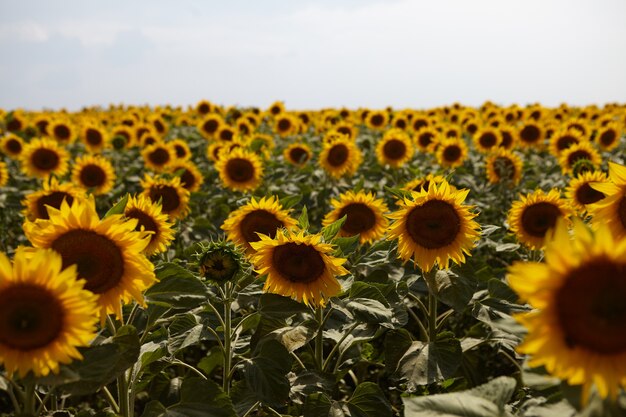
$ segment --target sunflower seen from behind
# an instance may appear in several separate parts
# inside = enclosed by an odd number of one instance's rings
[[[519,199],[513,202],[508,214],[508,222],[510,230],[514,233],[518,241],[531,249],[540,249],[544,247],[546,234],[548,230],[555,227],[557,220],[561,218],[568,219],[572,213],[567,202],[561,198],[560,193],[557,189],[552,189],[547,193],[539,189],[529,194],[521,195]]]
[[[341,285],[336,277],[348,274],[347,270],[342,266],[346,259],[333,256],[334,246],[328,243],[323,242],[321,234],[308,234],[302,231],[279,229],[273,239],[266,235],[261,235],[259,241],[250,243],[255,252],[251,259],[257,274],[266,276],[264,291],[290,297],[309,306],[323,306],[329,298],[338,295],[341,291]]]
[[[174,225],[167,214],[163,213],[161,205],[152,201],[144,195],[130,196],[124,210],[124,216],[128,219],[137,219],[136,231],[149,233],[149,243],[144,249],[144,253],[149,256],[159,253],[165,252],[174,239],[175,235]]]
[[[48,138],[42,138],[33,140],[24,146],[24,148],[20,155],[21,168],[22,172],[28,176],[43,179],[47,178],[51,175],[63,176],[68,171],[68,164],[69,154],[63,146]]]
[[[215,166],[224,187],[232,190],[244,192],[255,190],[262,182],[264,168],[261,158],[253,152],[240,147],[230,151],[221,152]]]
[[[137,220],[127,219],[122,215],[113,215],[100,219],[96,211],[93,200],[75,199],[71,205],[64,201],[59,210],[52,208],[48,209],[49,219],[24,223],[24,233],[35,248],[51,249],[60,254],[63,261],[63,269],[76,264],[79,278],[86,280],[85,288],[98,296],[98,304],[102,322],[110,312],[122,319],[122,304],[130,303],[134,300],[144,306],[143,292],[155,282],[154,266],[143,253],[149,242],[147,233],[135,231]]]
[[[290,229],[296,226],[297,221],[291,217],[288,210],[283,208],[276,196],[264,197],[258,200],[252,197],[249,202],[230,213],[221,227],[226,233],[228,239],[233,242],[243,247],[247,253],[253,253],[254,251],[251,244],[260,240],[259,234],[265,235],[271,238],[275,237],[277,230],[283,228]]]
[[[322,222],[322,226],[327,226],[346,216],[346,218],[339,231],[339,236],[350,236],[359,235],[359,240],[361,244],[370,243],[383,237],[388,227],[388,221],[385,215],[389,209],[382,199],[377,199],[373,193],[361,191],[356,192],[348,191],[339,195],[338,199],[332,199],[331,203],[333,210],[326,214]]]
[[[516,262],[510,267],[507,278],[510,285],[519,295],[521,299],[528,302],[535,309],[530,312],[516,315],[516,319],[527,328],[528,332],[522,344],[517,348],[518,352],[530,355],[528,365],[533,366],[544,366],[549,373],[574,385],[583,385],[583,402],[587,401],[593,385],[601,397],[615,400],[619,391],[626,383],[626,310],[623,303],[626,298],[626,239],[616,239],[605,224],[593,232],[579,220],[575,220],[572,240],[564,221],[559,221],[555,232],[549,236],[544,253],[545,262]]]
[[[394,221],[389,228],[389,238],[398,240],[398,256],[406,262],[412,259],[423,271],[428,272],[436,265],[447,270],[451,261],[458,264],[465,263],[465,256],[469,254],[480,234],[479,225],[474,219],[477,215],[471,212],[472,207],[463,203],[470,190],[452,190],[447,181],[439,184],[430,183],[428,189],[412,193],[411,197],[399,201],[399,209],[387,216]]]
[[[492,184],[503,183],[507,183],[511,186],[516,185],[520,182],[523,171],[523,164],[521,159],[517,154],[498,147],[495,151],[489,154],[485,161],[486,173],[488,181]]]
[[[59,372],[59,365],[83,358],[77,348],[88,346],[96,336],[96,326],[98,318],[97,296],[84,289],[85,281],[78,279],[76,266],[63,267],[61,256],[52,250],[37,249],[29,251],[18,249],[14,256],[13,265],[4,254],[0,252],[0,360],[9,376],[15,373],[24,378],[31,371],[37,377]]]

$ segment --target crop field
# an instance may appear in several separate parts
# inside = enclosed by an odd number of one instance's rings
[[[187,107],[114,105],[73,110],[0,109],[0,415],[78,417],[426,416],[620,416],[626,414],[626,157],[626,105],[544,107],[540,104],[503,106],[488,101],[478,108],[457,104],[429,109],[347,109],[292,110],[278,100],[268,108],[225,106],[205,100]]]

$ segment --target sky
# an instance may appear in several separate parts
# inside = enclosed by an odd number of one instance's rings
[[[192,105],[202,99],[225,105],[268,107],[275,100],[283,100],[289,109],[317,109],[325,107],[428,108],[458,102],[475,107],[488,100],[504,105],[537,103],[553,107],[563,102],[578,105],[626,102],[626,1],[622,0],[292,0],[176,0],[116,0],[98,1],[0,0],[0,108],[53,109],[64,107],[73,110],[86,106],[114,103]]]

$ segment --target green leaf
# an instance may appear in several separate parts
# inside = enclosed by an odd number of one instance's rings
[[[189,309],[197,307],[203,304],[208,298],[208,291],[204,283],[194,276],[191,272],[179,265],[172,263],[165,263],[158,266],[155,271],[159,281],[147,290],[145,294],[146,300],[149,304],[170,308],[182,308]]]
[[[291,208],[300,202],[302,198],[302,195],[298,194],[294,194],[296,195],[289,195],[280,199],[279,202],[282,206],[285,209],[289,209]]]
[[[245,379],[248,385],[257,396],[258,400],[263,402],[271,406],[279,406],[287,400],[289,396],[290,385],[286,375],[291,369],[292,359],[287,349],[280,342],[270,339],[261,344],[256,355],[245,363],[244,368]]]
[[[367,323],[384,325],[388,324],[390,328],[393,314],[391,308],[376,300],[365,298],[354,298],[356,299],[351,299],[347,302],[346,307],[358,320]]]
[[[381,291],[377,286],[360,281],[355,281],[350,289],[350,298],[366,298],[374,300],[381,302],[384,306],[389,306],[389,303],[386,298]]]
[[[370,382],[365,382],[357,386],[357,387],[349,401],[346,403],[351,417],[383,417],[392,416],[392,409],[390,404],[377,384]]]
[[[385,367],[388,373],[392,374],[396,371],[398,363],[402,357],[411,346],[413,341],[409,332],[405,329],[399,329],[395,330],[391,330],[386,333],[384,343]]]
[[[307,207],[303,205],[302,209],[301,214],[298,219],[298,226],[303,230],[308,230],[309,225],[309,221],[307,211]]]
[[[414,391],[418,385],[425,385],[444,380],[453,376],[460,364],[462,359],[461,346],[459,341],[450,333],[442,333],[436,341],[427,343],[419,341],[413,342],[407,351],[400,360],[398,364],[398,373],[403,380],[407,380],[407,391]]]
[[[276,330],[270,334],[277,340],[291,352],[292,352],[300,348],[313,339],[316,333],[316,329],[311,320],[310,322],[306,322],[300,325],[287,327]]]
[[[334,239],[333,242],[337,247],[335,254],[339,256],[345,256],[349,255],[355,251],[358,246],[359,241],[360,237],[358,234],[354,236],[346,237],[339,237]]]
[[[338,234],[341,229],[347,218],[347,215],[344,216],[327,226],[323,227],[321,231],[325,242],[330,242]]]
[[[217,367],[223,365],[224,357],[222,351],[219,346],[213,346],[207,353],[207,355],[200,360],[197,365],[197,368],[201,369],[206,375],[210,375]]]
[[[516,252],[520,247],[520,245],[516,243],[501,243],[496,246],[496,249],[495,247],[496,252]]]
[[[493,278],[488,281],[488,290],[491,297],[494,298],[504,300],[513,303],[517,302],[519,299],[518,295],[504,282],[497,278]]]
[[[297,313],[310,312],[310,308],[305,305],[290,298],[275,294],[269,293],[265,293],[260,296],[259,303],[259,310],[262,315],[277,318],[287,318]]]
[[[383,188],[389,193],[398,199],[411,198],[412,192],[408,190],[404,190],[399,188],[395,188],[386,186]]]
[[[303,417],[319,417],[330,416],[331,404],[332,404],[330,398],[326,395],[322,393],[315,393],[308,396],[305,403],[303,410]]]
[[[462,312],[466,309],[476,290],[477,286],[476,282],[469,279],[464,276],[460,276],[448,271],[439,270],[435,275],[438,289],[437,298],[445,304],[451,307],[458,312]]]
[[[107,211],[103,218],[110,217],[108,216],[114,215],[123,214],[125,210],[129,198],[129,194],[126,194],[123,198]]]

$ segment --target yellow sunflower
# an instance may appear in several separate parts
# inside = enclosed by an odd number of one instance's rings
[[[149,242],[147,234],[134,231],[138,221],[125,219],[122,215],[111,215],[103,219],[99,219],[93,200],[75,199],[71,206],[64,200],[60,209],[48,208],[49,220],[40,220],[24,223],[24,230],[29,241],[37,248],[51,248],[62,256],[63,268],[73,265],[77,266],[79,278],[86,280],[85,288],[98,296],[98,302],[102,322],[109,313],[115,313],[118,318],[122,319],[122,303],[130,303],[134,298],[139,304],[144,305],[142,292],[153,284],[156,280],[153,266],[143,253]]]
[[[365,122],[367,126],[371,129],[378,130],[382,130],[386,128],[389,121],[389,114],[385,111],[373,110],[368,112]]]
[[[281,228],[292,229],[298,222],[289,215],[289,210],[284,209],[276,196],[271,197],[263,197],[257,201],[253,196],[248,203],[231,212],[221,227],[226,232],[228,239],[239,245],[243,246],[249,254],[254,252],[251,245],[252,242],[256,242],[260,240],[258,233],[274,238],[277,230]]]
[[[462,166],[468,156],[468,148],[464,141],[459,139],[445,139],[438,143],[436,155],[439,165],[450,168]]]
[[[240,147],[228,152],[221,153],[219,160],[216,162],[215,167],[224,186],[233,190],[247,192],[255,189],[262,183],[263,165],[260,157],[253,152]]]
[[[543,145],[543,141],[545,133],[543,128],[540,123],[528,120],[518,129],[518,138],[517,142],[521,147],[526,148],[541,148]]]
[[[613,122],[599,129],[596,135],[595,141],[602,150],[606,151],[610,151],[616,148],[619,144],[621,139],[622,131],[620,128],[618,123]]]
[[[400,209],[388,216],[394,221],[389,230],[389,238],[398,240],[398,256],[405,261],[412,259],[425,272],[430,271],[436,263],[441,268],[448,269],[450,261],[460,264],[465,262],[465,255],[470,253],[480,235],[479,224],[473,219],[477,216],[470,211],[472,207],[463,204],[470,190],[452,190],[447,182],[439,184],[431,183],[428,189],[412,193],[412,198],[399,201]]]
[[[88,346],[96,336],[96,327],[98,316],[97,296],[82,288],[87,282],[77,279],[77,266],[62,268],[62,258],[55,251],[42,249],[29,251],[18,249],[13,260],[13,266],[4,254],[0,252],[0,360],[9,376],[17,372],[23,378],[31,371],[37,377],[59,372],[59,364],[67,364],[76,359],[81,360],[82,356],[76,348]]]
[[[49,219],[47,207],[50,206],[56,209],[60,208],[63,201],[67,201],[70,206],[76,198],[84,197],[84,191],[79,188],[74,184],[70,182],[66,183],[59,183],[56,178],[52,177],[47,181],[43,181],[43,189],[27,194],[22,202],[25,209],[23,213],[27,220],[34,221],[37,219]]]
[[[502,141],[499,129],[491,128],[486,127],[478,129],[473,136],[473,141],[476,148],[481,152],[485,153],[489,152],[499,146]]]
[[[275,118],[274,131],[281,137],[285,137],[297,132],[298,126],[298,120],[290,114],[284,113],[279,115]]]
[[[298,233],[278,230],[274,239],[262,234],[259,241],[250,243],[256,252],[252,258],[255,269],[260,275],[267,275],[264,291],[274,293],[293,298],[307,305],[320,306],[324,305],[329,298],[338,295],[341,291],[341,286],[336,277],[347,274],[347,270],[342,266],[346,259],[332,256],[334,249],[333,245],[321,242],[322,238],[319,234],[306,235],[302,230]]]
[[[0,151],[8,156],[13,159],[18,159],[22,152],[25,146],[24,142],[22,138],[14,134],[11,133],[6,136],[0,138]]]
[[[165,252],[175,237],[174,226],[170,220],[168,215],[162,212],[162,207],[142,194],[136,197],[130,196],[126,205],[124,212],[124,216],[129,219],[136,219],[137,223],[135,230],[137,231],[150,233],[149,244],[145,247],[144,252],[148,256],[159,253]]]
[[[555,189],[552,189],[547,193],[539,189],[529,195],[521,195],[519,200],[513,202],[512,206],[508,214],[508,221],[510,229],[516,236],[519,242],[522,243],[532,249],[540,249],[544,247],[546,232],[555,226],[558,218],[568,219],[571,214],[571,210],[565,200],[561,199],[559,191]]]
[[[572,146],[584,141],[582,135],[576,130],[570,130],[562,129],[555,132],[550,136],[549,143],[549,150],[551,154],[557,158],[566,150]]]
[[[170,165],[175,158],[175,150],[166,143],[160,142],[148,146],[141,151],[145,166],[150,169],[157,172],[164,172],[168,170]]]
[[[9,179],[9,173],[6,165],[4,162],[0,161],[0,187],[4,187],[7,183]]]
[[[333,210],[326,214],[322,222],[325,227],[345,216],[347,217],[339,232],[339,236],[348,236],[359,235],[361,244],[369,243],[379,239],[385,234],[388,226],[388,221],[384,214],[388,212],[388,208],[382,199],[376,199],[373,193],[347,191],[346,193],[340,194],[338,199],[332,199],[331,203]]]
[[[203,116],[208,114],[212,112],[213,110],[213,105],[207,100],[201,100],[196,104],[195,109],[198,114]]]
[[[55,141],[46,137],[41,139],[36,139],[25,145],[20,155],[21,169],[28,176],[40,178],[46,178],[53,174],[61,176],[67,172],[69,155],[66,149]]]
[[[414,150],[413,145],[409,136],[402,130],[395,128],[386,132],[376,146],[376,155],[380,165],[388,165],[393,168],[397,168],[401,167],[413,158]]]
[[[161,204],[162,209],[172,220],[185,218],[189,212],[189,206],[190,192],[183,187],[180,177],[165,178],[146,175],[141,182],[143,189],[142,195],[148,198],[154,203]]]
[[[199,190],[204,181],[204,177],[196,165],[192,162],[188,160],[184,160],[180,161],[174,161],[169,167],[170,173],[180,173],[179,176],[180,177],[182,186],[190,192],[195,192]]]
[[[100,195],[108,193],[112,189],[115,184],[116,176],[113,166],[109,160],[101,156],[91,155],[86,155],[78,157],[72,171],[72,182],[86,190],[91,190],[94,195]]]
[[[105,129],[95,124],[86,124],[81,130],[80,136],[80,140],[84,143],[87,150],[93,153],[98,153],[100,152],[109,145],[110,138],[108,134]]]
[[[219,126],[215,135],[216,139],[223,142],[232,142],[237,137],[236,133],[237,133],[235,129],[231,126],[225,123],[224,123]]]
[[[293,165],[300,167],[304,166],[312,157],[312,153],[310,147],[304,143],[298,142],[290,144],[283,152],[283,155],[286,161]]]
[[[414,141],[419,150],[423,152],[429,153],[434,151],[441,138],[441,133],[433,127],[423,127],[416,133],[414,137]]]
[[[593,188],[592,184],[609,182],[607,175],[600,171],[586,171],[571,179],[565,193],[566,197],[571,204],[581,215],[585,214],[589,206],[598,202],[605,198],[605,194]]]
[[[428,174],[428,175],[410,181],[401,188],[408,191],[414,191],[419,192],[423,190],[428,191],[431,184],[440,184],[447,181],[445,177],[441,175]],[[451,190],[456,190],[455,186],[450,185]]]
[[[206,151],[206,155],[208,159],[214,162],[216,162],[220,159],[220,155],[222,151],[223,151],[228,148],[227,147],[225,143],[216,141],[208,145]]]
[[[345,122],[341,122],[334,126],[334,130],[340,133],[340,134],[347,135],[350,139],[354,140],[357,138],[358,134],[358,129],[353,123],[344,121]]]
[[[602,161],[602,159],[600,155],[590,142],[586,141],[571,146],[561,153],[559,161],[563,173],[567,174],[571,174],[577,161],[582,160],[587,160],[595,167],[599,167]]]
[[[284,103],[280,101],[277,101],[273,103],[270,106],[267,111],[271,116],[277,116],[282,113],[285,112],[285,108]]]
[[[515,148],[517,144],[516,140],[517,136],[515,129],[509,126],[501,126],[499,129],[499,133],[502,140],[501,141],[499,146],[504,149],[509,150]]]
[[[353,176],[361,163],[363,158],[360,150],[355,143],[346,136],[335,138],[332,142],[324,144],[321,152],[319,156],[319,164],[328,174],[337,179],[346,176]]]
[[[502,182],[507,182],[511,185],[515,185],[520,182],[522,175],[522,161],[520,157],[512,152],[502,148],[498,148],[488,156],[485,161],[487,178],[490,183],[494,184]]]
[[[197,128],[200,133],[205,139],[209,140],[215,138],[217,132],[224,122],[221,116],[217,114],[209,114],[198,122]]]
[[[536,310],[516,315],[516,319],[528,329],[528,334],[517,350],[521,353],[530,355],[529,366],[544,366],[549,373],[574,385],[583,385],[583,403],[587,402],[592,386],[596,387],[598,394],[603,398],[609,397],[615,400],[620,389],[626,387],[626,310],[623,303],[626,298],[626,240],[614,238],[606,225],[602,225],[594,234],[579,219],[574,222],[574,236],[572,240],[563,221],[558,223],[556,230],[546,244],[545,263],[527,262],[516,262],[509,269],[508,280],[512,288]]]
[[[190,159],[192,155],[191,151],[187,142],[183,139],[175,139],[167,143],[172,149],[176,160],[183,160],[185,161]]]
[[[73,125],[70,121],[63,118],[58,118],[55,120],[51,121],[47,128],[49,136],[58,142],[65,144],[69,143],[74,141],[76,133]]]
[[[605,195],[606,197],[594,204],[587,206],[588,211],[592,218],[592,226],[598,228],[603,224],[607,224],[616,239],[620,239],[626,237],[626,167],[609,161],[609,178],[610,182],[600,182],[590,183],[590,186],[595,190]]]

